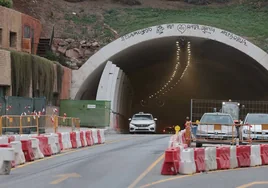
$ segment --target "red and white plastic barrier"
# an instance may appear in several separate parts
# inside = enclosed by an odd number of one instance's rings
[[[51,156],[51,155],[60,153],[63,150],[67,150],[67,149],[91,146],[95,144],[101,144],[105,143],[105,137],[103,129],[91,129],[84,131],[80,131],[59,133],[55,134],[55,133],[40,135],[33,134],[29,135],[25,134],[21,135],[1,136],[0,139],[0,174],[10,174],[9,166],[12,167],[23,164],[27,161],[28,162]]]
[[[39,140],[36,138],[30,138],[30,139],[32,143],[32,147],[35,160],[44,158],[44,155],[41,151],[39,145]]]
[[[206,167],[206,171],[217,170],[216,152],[216,147],[209,147],[205,148],[205,155]]]
[[[174,148],[176,144],[175,148],[179,148],[180,154],[179,172],[177,173],[184,174],[192,174],[198,172],[216,170],[231,169],[241,167],[250,167],[264,165],[268,165],[268,144],[252,145],[225,146],[212,147],[200,148],[186,148],[184,143],[177,143],[176,135],[173,135],[169,142],[169,146],[173,146],[167,149],[170,153],[170,148]],[[172,166],[164,166],[163,164],[162,168],[162,172],[167,172],[163,174],[175,174],[167,171],[166,170]],[[171,164],[177,161],[171,161],[167,161]],[[178,135],[179,139],[183,138]],[[163,169],[165,167],[166,169]]]
[[[186,148],[181,151],[181,158],[179,172],[181,174],[192,174],[196,172],[196,167],[195,163],[194,150],[193,148]]]
[[[196,168],[196,172],[202,172],[206,170],[205,155],[205,149],[203,148],[195,148],[194,151],[194,156]]]
[[[162,166],[162,169],[161,174],[164,175],[176,175],[178,173],[180,164],[179,165],[180,157],[180,150],[179,148],[171,147],[165,151],[165,157],[164,162]]]
[[[238,167],[237,157],[236,152],[236,146],[230,146],[230,168],[233,169]]]
[[[260,166],[262,163],[261,156],[261,152],[260,145],[252,145],[251,148],[250,162],[250,166]]]
[[[0,175],[6,175],[10,174],[11,169],[12,165],[12,161],[16,160],[15,159],[15,157],[14,148],[0,148]]]
[[[91,132],[92,130],[92,134],[93,142],[94,144],[98,144],[98,140],[97,129],[92,129]]]
[[[243,146],[237,146],[236,149],[238,164],[239,167],[249,167],[251,163],[250,159],[251,151],[251,146],[249,145],[245,145]]]
[[[22,145],[20,141],[14,141],[10,143],[12,147],[13,148],[14,148],[15,157],[14,155],[15,164],[16,166],[19,165],[24,164],[26,161],[24,154],[22,150]]]
[[[230,169],[230,147],[226,146],[222,147],[216,147],[216,152],[217,168],[219,170],[226,169]]]
[[[71,138],[70,133],[65,132],[60,134],[62,134],[63,151],[64,150],[71,149],[72,147]]]
[[[74,132],[76,133],[76,143],[78,148],[80,148],[82,145],[80,136],[80,132],[78,131]]]
[[[262,165],[267,165],[268,163],[268,144],[262,144],[260,145],[261,149],[261,155]]]
[[[5,144],[10,143],[8,141],[8,137],[4,136],[2,137],[0,137],[0,144]]]

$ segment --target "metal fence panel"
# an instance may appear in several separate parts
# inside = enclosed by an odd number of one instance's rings
[[[203,114],[209,112],[213,112],[216,107],[217,113],[222,107],[222,102],[225,102],[229,100],[218,100],[198,99],[192,99],[191,102],[191,121],[193,121],[200,120]],[[240,104],[240,110],[239,115],[241,120],[245,120],[244,119],[248,112],[249,113],[268,113],[268,101],[254,101],[236,100],[232,100],[232,101],[241,103]]]
[[[9,97],[5,97],[5,107],[6,105],[5,114],[2,115],[21,115],[22,113],[31,114],[31,113],[33,109],[33,99],[31,98],[20,97],[12,96],[7,96]],[[14,128],[14,126],[18,126],[20,123],[20,122],[19,118],[10,118],[12,119],[7,119],[4,121],[3,122],[3,126],[5,127],[9,127],[10,122],[13,125],[12,128],[7,129],[3,129],[3,132],[17,132],[18,134],[19,130],[16,128]],[[27,120],[27,125],[29,126],[33,124],[33,120],[31,119],[30,118],[28,122]],[[32,128],[26,128],[25,130],[24,128],[24,133],[28,133],[30,132]]]
[[[10,108],[6,111],[6,115],[20,115],[25,112],[25,113],[32,112],[33,108],[33,99],[31,98],[19,97],[9,96],[7,97],[6,98],[6,104],[7,108],[8,106],[12,107]]]
[[[42,110],[46,108],[46,99],[45,97],[42,97],[38,98],[33,98],[33,110],[37,110],[35,111],[37,112],[41,111],[42,113]]]
[[[105,101],[85,100],[61,100],[60,103],[60,116],[63,116],[65,112],[66,113],[68,117],[75,117],[80,118],[80,125],[83,127],[104,127],[109,126],[110,120],[110,105],[111,105],[110,101]]]

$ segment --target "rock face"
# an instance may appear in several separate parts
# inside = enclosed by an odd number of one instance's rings
[[[63,55],[67,60],[67,64],[73,69],[77,69],[83,65],[87,60],[90,56],[92,56],[95,52],[99,50],[100,46],[100,44],[96,41],[89,41],[85,40],[77,41],[73,39],[67,38],[69,39],[64,39],[56,38],[53,40],[52,51],[57,55]]]

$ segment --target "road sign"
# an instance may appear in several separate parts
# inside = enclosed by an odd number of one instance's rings
[[[180,127],[181,126],[177,125],[176,124],[175,129],[177,135],[180,130]]]
[[[94,104],[89,104],[88,103],[87,108],[90,109],[96,108],[96,105]]]

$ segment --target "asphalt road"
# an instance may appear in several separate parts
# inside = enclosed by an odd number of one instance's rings
[[[268,167],[262,167],[211,172],[186,176],[179,175],[173,176],[164,176],[160,175],[164,151],[167,147],[170,135],[108,135],[106,144],[89,147],[78,150],[71,150],[55,156],[24,165],[12,170],[11,175],[7,176],[0,176],[0,188],[81,188],[123,188],[146,187],[163,188],[161,187],[176,188],[216,188],[239,188],[254,187],[252,188],[268,187],[268,182],[267,177],[268,171]]]

